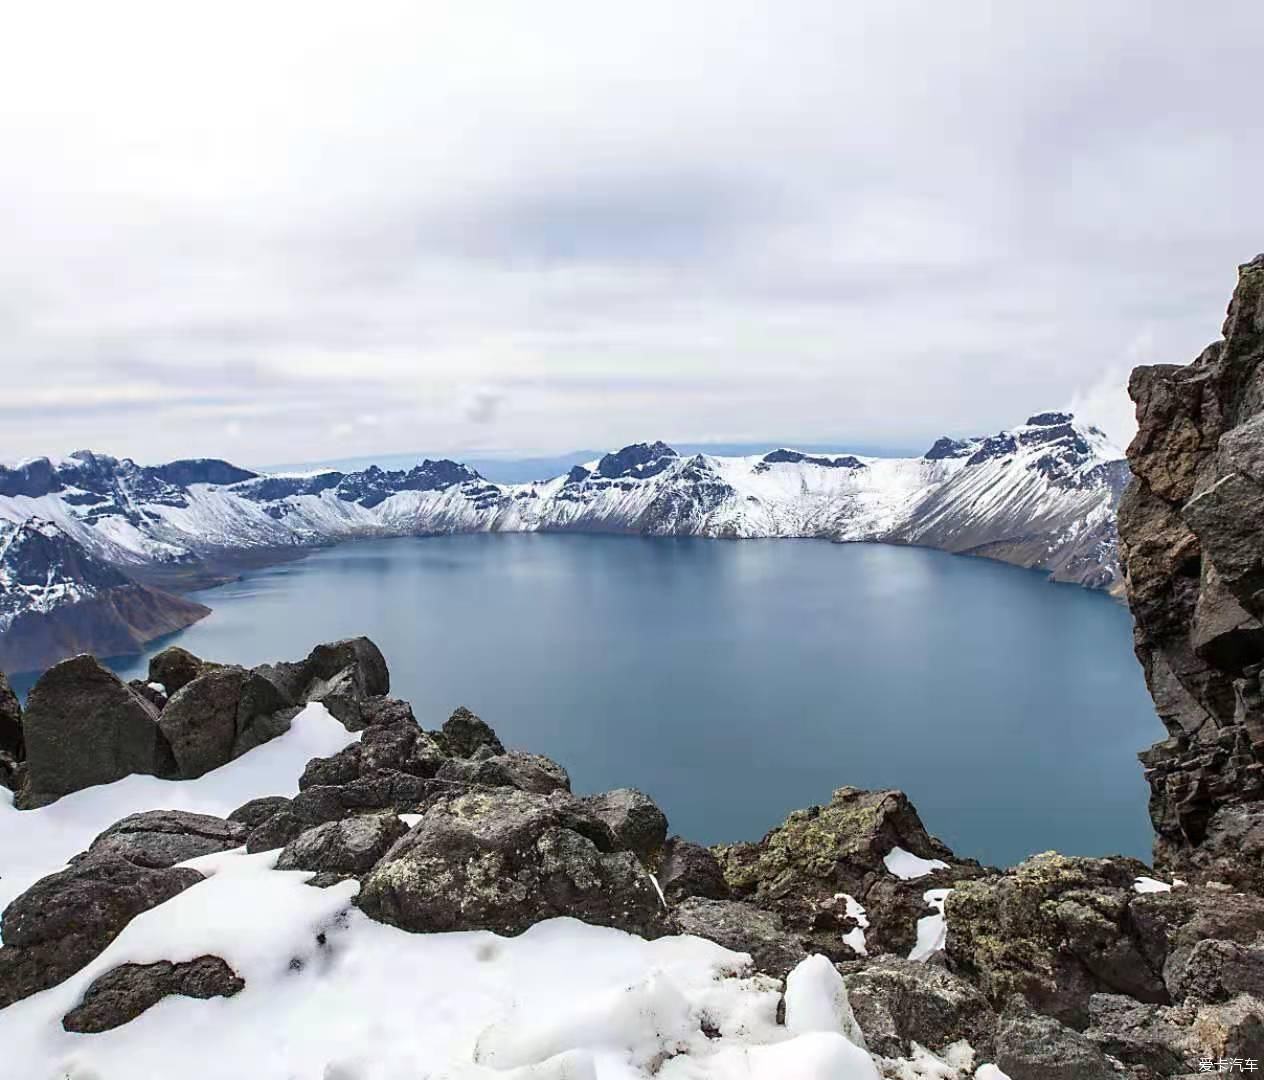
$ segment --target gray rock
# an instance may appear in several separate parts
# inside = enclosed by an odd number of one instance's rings
[[[304,831],[286,845],[276,864],[278,870],[306,870],[345,875],[359,875],[368,872],[399,838],[408,833],[408,828],[394,812],[353,816],[319,825]]]
[[[248,836],[246,846],[248,853],[255,853],[282,848],[308,828],[312,828],[312,823],[303,820],[287,807],[279,810],[254,827]]]
[[[113,824],[93,841],[88,850],[90,856],[106,854],[119,856],[137,865],[154,869],[166,868],[193,858],[238,847],[245,843],[249,830],[245,825],[211,816],[180,811],[159,810],[133,814]]]
[[[1188,365],[1139,366],[1132,375],[1128,389],[1137,406],[1138,432],[1127,453],[1133,478],[1122,498],[1118,515],[1121,555],[1125,563],[1136,650],[1168,738],[1141,754],[1151,792],[1150,811],[1156,834],[1154,863],[1166,873],[1193,882],[1223,881],[1245,891],[1264,892],[1264,814],[1258,806],[1264,794],[1264,471],[1264,319],[1264,255],[1242,266],[1220,339]]]
[[[842,963],[856,956],[844,938],[855,925],[838,896],[848,894],[866,907],[871,925],[867,935],[873,951],[894,951],[913,932],[917,919],[907,917],[924,909],[924,893],[983,873],[977,862],[956,859],[951,850],[927,832],[914,807],[902,791],[866,791],[846,786],[835,791],[829,803],[795,811],[757,843],[723,845],[713,848],[733,896],[776,912],[790,930],[810,944],[810,948]],[[883,859],[897,846],[923,858],[942,860],[948,867],[916,880],[902,881],[887,872]],[[880,882],[886,890],[882,903],[869,903],[866,894]]]
[[[202,956],[190,961],[175,963],[165,961],[144,965],[127,964],[113,969],[96,978],[88,988],[81,1002],[63,1018],[62,1026],[66,1031],[76,1033],[98,1033],[116,1028],[133,1020],[166,996],[178,995],[199,999],[233,996],[245,987],[245,983],[224,960],[215,956]]]
[[[28,772],[21,805],[28,807],[43,805],[68,793],[99,784],[112,782],[134,773],[167,776],[174,775],[174,761],[168,744],[159,727],[157,710],[93,658],[85,655],[61,662],[45,673],[30,691],[23,721]]]
[[[290,705],[318,702],[350,730],[359,730],[370,725],[364,710],[369,699],[381,698],[389,693],[389,671],[380,650],[367,638],[361,637],[316,646],[304,661],[259,666],[253,670],[272,683]],[[370,707],[370,715],[380,715],[382,710],[392,708],[379,703]]]
[[[416,721],[410,702],[383,695],[368,697],[361,703],[360,714],[360,723],[365,727],[402,724],[416,725]]]
[[[995,1006],[1001,1007],[1014,995],[1022,995],[1032,1007],[1079,1029],[1087,1023],[1089,998],[1096,993],[1124,993],[1139,1000],[1162,1004],[1169,998],[1161,975],[1167,948],[1159,919],[1151,932],[1133,918],[1134,902],[1144,911],[1153,898],[1135,894],[1134,880],[1148,871],[1144,864],[1120,857],[1108,859],[1069,858],[1052,852],[1032,857],[1002,875],[958,883],[947,897],[945,908],[948,929],[946,953],[951,968],[976,983]],[[1166,900],[1153,906],[1166,910]]]
[[[11,902],[0,918],[0,934],[5,944],[0,950],[0,1008],[62,982],[100,953],[134,916],[165,901],[203,879],[201,874],[188,868],[148,869],[120,857],[107,854],[88,858],[43,879]]]
[[[721,900],[729,898],[729,889],[718,861],[709,849],[676,836],[666,841],[657,874],[659,884],[666,898],[673,903],[692,896]]]
[[[202,660],[186,650],[177,646],[172,646],[163,650],[150,659],[148,670],[148,682],[162,685],[168,699],[194,679],[219,665],[214,663]]]
[[[242,824],[253,829],[281,810],[289,807],[291,799],[281,796],[266,796],[250,800],[232,812],[228,817],[228,821]]]
[[[444,760],[434,775],[439,779],[493,787],[511,787],[538,794],[547,794],[553,791],[570,791],[570,779],[565,769],[547,757],[516,750],[509,750],[502,754],[473,759],[449,758]]]
[[[913,1041],[938,1053],[962,1038],[970,1043],[979,1061],[991,1060],[997,1017],[978,988],[936,965],[916,962],[892,956],[882,956],[866,963],[849,965],[853,970],[845,974],[848,999],[871,1052],[893,1058],[911,1056]]]
[[[494,755],[504,754],[505,749],[493,729],[480,718],[464,707],[458,707],[444,724],[442,730],[443,737],[448,753],[454,756],[467,758],[473,756],[476,752],[485,747]]]
[[[585,797],[581,801],[592,814],[607,825],[621,848],[632,851],[646,863],[655,862],[661,853],[667,837],[668,823],[666,816],[648,796],[635,789],[623,788]]]
[[[221,667],[206,672],[194,678],[171,697],[161,715],[159,725],[170,744],[182,777],[195,778],[223,765],[238,755],[287,730],[289,725],[288,703],[272,684],[260,676],[239,667]]]
[[[1179,950],[1173,960],[1165,967],[1165,979],[1174,1001],[1183,1001],[1189,998],[1205,1003],[1227,1002],[1242,992],[1264,1000],[1264,945],[1246,946],[1230,941],[1204,939],[1197,942],[1188,950]]]
[[[779,916],[744,902],[690,897],[674,907],[673,915],[680,932],[707,939],[733,951],[750,954],[755,970],[782,978],[809,954],[798,937],[786,931]]]
[[[24,759],[24,747],[22,729],[22,712],[20,702],[8,682],[3,672],[0,672],[0,752],[10,755],[15,762]]]
[[[487,788],[437,799],[425,812],[419,824],[393,846],[365,879],[357,903],[370,917],[416,932],[483,929],[513,935],[546,918],[566,916],[655,938],[670,931],[670,923],[652,881],[631,853],[601,849],[611,841],[605,827],[563,792],[544,797],[510,788]]]
[[[1011,1080],[1118,1080],[1120,1074],[1113,1068],[1104,1055],[1089,1039],[1051,1017],[1027,1011],[1022,1005],[1007,1008],[996,1029],[996,1063]]]

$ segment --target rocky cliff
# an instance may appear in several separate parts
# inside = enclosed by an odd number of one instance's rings
[[[1188,366],[1162,365],[1137,368],[1128,387],[1137,407],[1139,431],[1127,453],[1133,476],[1119,509],[1119,531],[1129,599],[1134,615],[1136,651],[1168,737],[1141,755],[1150,785],[1156,864],[1186,877],[1206,877],[1259,889],[1264,883],[1264,702],[1260,677],[1264,656],[1264,377],[1264,255],[1242,266],[1223,328],[1223,336]]]

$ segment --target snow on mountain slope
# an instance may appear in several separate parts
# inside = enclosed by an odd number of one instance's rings
[[[133,652],[150,639],[184,628],[210,612],[202,605],[137,583],[92,553],[54,523],[35,517],[13,524],[0,520],[0,669],[12,672],[33,670],[63,656],[88,649],[110,656]]]
[[[0,470],[0,522],[48,521],[102,563],[127,569],[196,567],[226,556],[281,551],[360,537],[487,531],[587,531],[728,538],[799,537],[920,544],[1043,568],[1059,579],[1108,588],[1118,580],[1113,511],[1128,474],[1121,454],[1102,433],[1064,413],[1040,413],[1018,427],[983,439],[941,439],[921,458],[901,459],[803,453],[786,448],[747,457],[682,456],[662,442],[634,444],[547,481],[498,486],[458,462],[427,460],[409,470],[324,471],[262,475],[215,460],[183,461],[149,467],[84,450],[61,460],[40,459]],[[53,581],[35,592],[9,594],[9,620],[20,610],[33,610],[59,586]]]

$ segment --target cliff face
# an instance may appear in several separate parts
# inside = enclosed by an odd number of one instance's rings
[[[1128,596],[1135,619],[1135,647],[1168,737],[1140,755],[1151,787],[1150,813],[1156,832],[1155,865],[1180,876],[1209,878],[1259,890],[1264,883],[1264,690],[1260,680],[1264,661],[1264,369],[1264,258],[1264,254],[1242,266],[1220,340],[1207,348],[1192,364],[1141,367],[1134,371],[1128,389],[1137,406],[1139,432],[1127,452],[1133,478],[1120,503],[1118,525]]]

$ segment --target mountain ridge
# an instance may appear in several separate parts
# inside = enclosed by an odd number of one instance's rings
[[[1120,578],[1115,542],[1114,509],[1129,475],[1122,454],[1101,431],[1064,412],[1043,412],[1004,432],[963,439],[944,436],[918,458],[887,458],[775,448],[763,454],[734,457],[680,453],[662,440],[630,444],[543,481],[498,485],[466,465],[447,459],[426,459],[409,469],[317,470],[264,474],[217,459],[186,459],[150,467],[89,450],[0,469],[0,527],[36,520],[51,524],[99,563],[139,582],[177,591],[218,583],[254,566],[296,557],[312,547],[358,538],[476,532],[574,531],[719,538],[805,538],[909,544],[986,557],[1043,570],[1055,579],[1104,590],[1116,587]],[[70,589],[60,607],[80,602]]]

